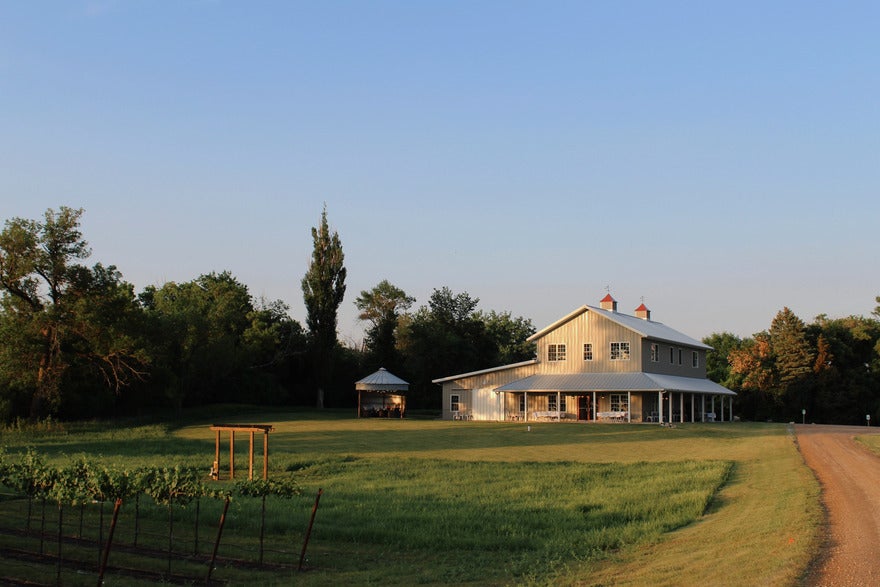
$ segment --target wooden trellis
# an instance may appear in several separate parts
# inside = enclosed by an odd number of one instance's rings
[[[212,478],[216,480],[220,479],[220,435],[222,431],[229,431],[229,445],[230,449],[229,466],[229,479],[234,479],[235,471],[234,454],[235,432],[249,432],[249,454],[248,479],[253,480],[254,456],[254,441],[256,432],[263,432],[263,480],[268,479],[269,431],[274,429],[272,425],[244,424],[213,424],[210,429],[215,432],[215,459],[211,474]]]

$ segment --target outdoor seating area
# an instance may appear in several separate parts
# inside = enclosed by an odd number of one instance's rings
[[[598,412],[597,416],[600,421],[613,422],[623,422],[627,421],[628,412],[624,411],[608,411],[606,412]]]
[[[556,421],[568,418],[573,416],[565,412],[552,410],[550,411],[537,411],[533,412],[533,416],[535,420],[552,420]]]

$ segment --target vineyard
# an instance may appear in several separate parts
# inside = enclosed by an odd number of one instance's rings
[[[271,519],[273,542],[267,541],[267,501],[288,500],[301,492],[293,480],[250,480],[227,484],[210,481],[205,471],[180,467],[145,467],[129,470],[91,465],[81,457],[62,467],[47,466],[32,448],[14,460],[0,449],[0,553],[5,563],[0,575],[0,582],[17,583],[25,576],[30,584],[99,585],[103,583],[146,584],[160,581],[174,584],[243,582],[277,582],[302,569],[306,547],[302,530],[286,533],[291,542],[279,541],[279,520]]]

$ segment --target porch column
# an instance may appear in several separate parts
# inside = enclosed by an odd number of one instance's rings
[[[715,395],[712,395],[711,398],[711,412],[714,413],[715,413]]]
[[[691,393],[691,423],[695,422],[695,394]]]
[[[729,416],[730,422],[734,422],[733,407],[733,397],[730,397],[729,404]]]
[[[593,417],[593,421],[597,421],[597,411],[598,407],[596,403],[596,393],[594,390],[592,393],[592,405]]]
[[[685,393],[681,391],[680,396],[680,423],[684,423],[684,403]]]
[[[561,410],[561,392],[557,390],[557,403],[556,401],[557,409],[557,421],[561,421],[561,414],[560,416]]]
[[[706,397],[704,393],[701,397],[701,422],[705,422],[705,415],[706,411],[705,406],[705,401]]]
[[[524,421],[528,421],[528,400],[527,391],[523,391],[524,399],[524,411],[523,415],[524,417]]]
[[[670,389],[669,394],[668,423],[671,424],[673,423],[673,393]]]
[[[663,414],[663,392],[662,390],[658,392],[658,421],[661,425],[664,421]]]
[[[724,396],[720,396],[720,421],[723,422],[724,420]]]
[[[628,391],[627,394],[628,398],[627,421],[629,423],[631,423],[631,392]]]

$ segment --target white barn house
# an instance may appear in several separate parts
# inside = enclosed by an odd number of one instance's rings
[[[608,294],[598,307],[584,305],[531,336],[528,340],[536,343],[536,358],[528,361],[436,379],[432,382],[442,386],[442,417],[446,419],[535,421],[541,419],[564,420],[673,423],[733,420],[732,400],[736,393],[706,378],[706,352],[710,347],[652,319],[644,303],[631,315],[618,313],[616,301]]]

